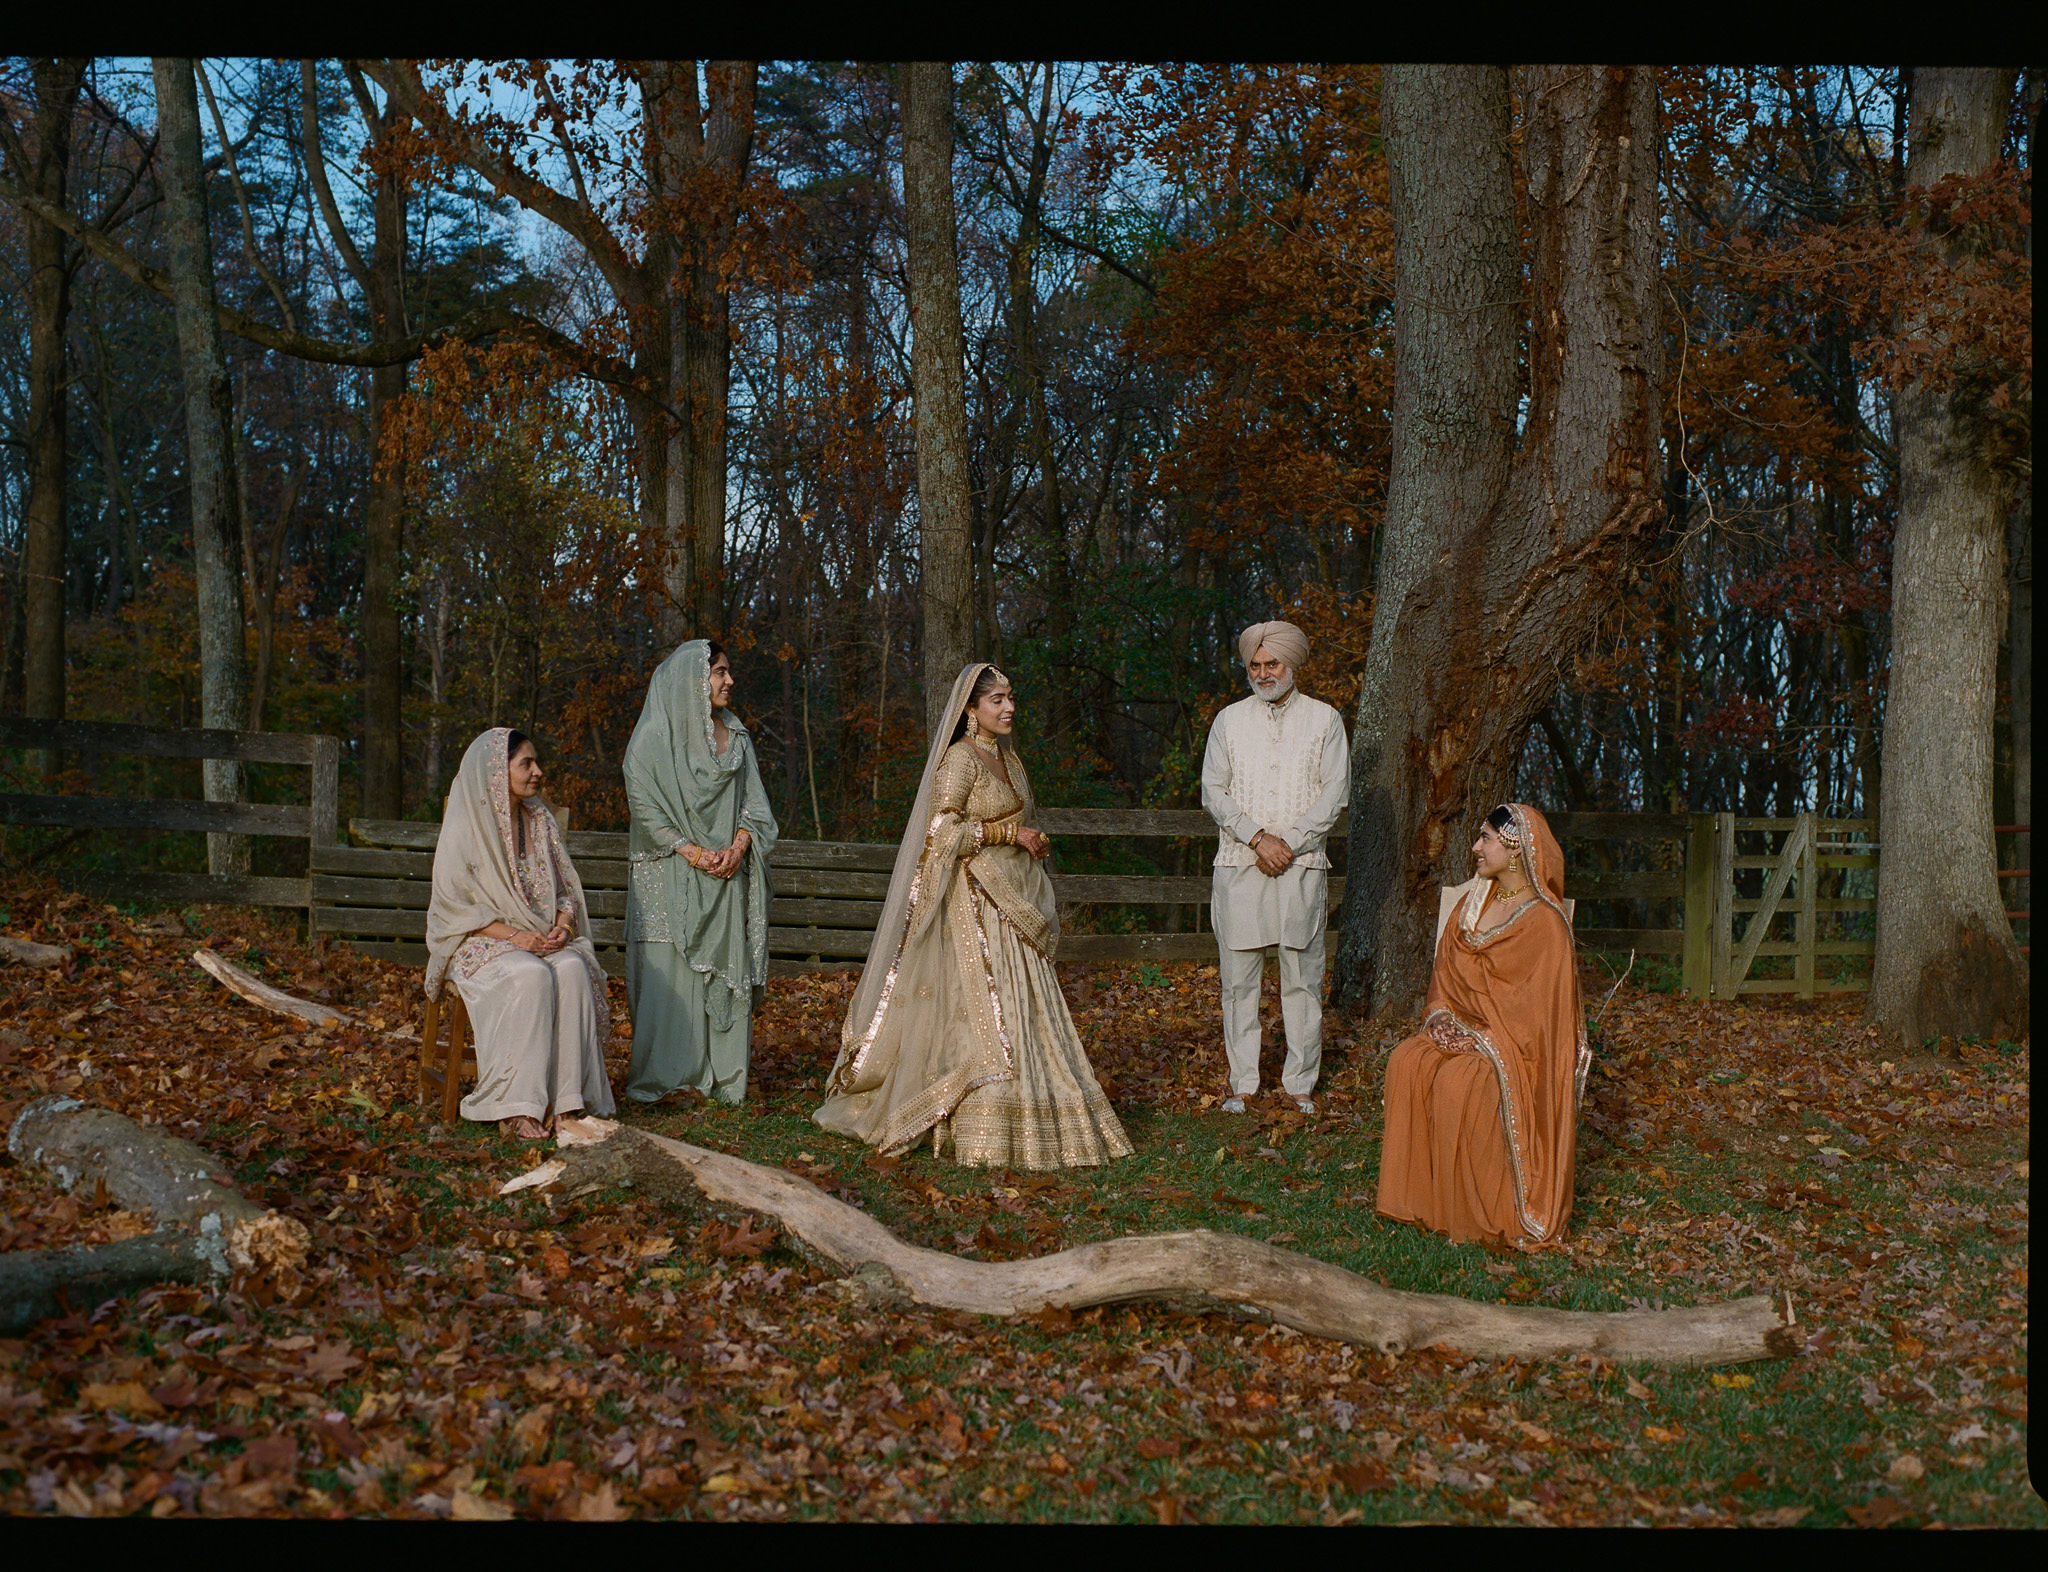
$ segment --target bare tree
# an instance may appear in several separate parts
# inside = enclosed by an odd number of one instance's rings
[[[22,569],[24,578],[24,715],[40,719],[62,719],[65,709],[65,647],[68,411],[65,342],[75,258],[60,227],[31,214],[27,220],[29,335],[28,424],[28,489]],[[30,145],[24,147],[10,134],[6,151],[17,180],[60,209],[67,203],[72,118],[81,90],[86,60],[37,58],[30,65],[35,97]],[[42,761],[46,769],[55,768],[54,755]]]
[[[943,723],[942,709],[954,677],[972,657],[974,621],[972,531],[956,215],[952,181],[953,82],[950,62],[903,62],[899,74],[917,449],[924,670],[928,734]]]
[[[1893,1042],[1914,1047],[1928,1037],[1970,1033],[2019,1035],[2028,1028],[2029,978],[2006,917],[1996,875],[1993,745],[1997,651],[2005,610],[2005,517],[2013,484],[1986,442],[1985,379],[1970,376],[1966,349],[1950,375],[1925,374],[1904,388],[1899,403],[1900,506],[1893,558],[1892,653],[1885,729],[1875,956],[1868,1004],[1871,1017]],[[1950,177],[1980,175],[1998,161],[2017,73],[2010,68],[1921,68],[1914,75],[1908,180],[1923,191]],[[1972,243],[1964,225],[1939,206],[1922,202],[1923,245],[1930,265],[1948,270],[1967,259]],[[1902,341],[1938,332],[1923,309],[1901,324]],[[1955,291],[1967,286],[1957,267]]]
[[[398,584],[404,521],[404,477],[395,456],[382,451],[385,422],[405,394],[409,374],[404,360],[372,367],[366,417],[372,459],[364,509],[364,564],[361,623],[364,684],[363,812],[370,817],[397,818],[403,813],[402,723],[403,664]],[[335,248],[368,305],[373,340],[403,339],[406,329],[403,280],[406,237],[406,179],[397,145],[410,118],[392,102],[379,108],[359,70],[347,68],[350,87],[369,134],[372,187],[372,245],[366,258],[343,221],[326,174],[315,61],[301,61],[303,142],[308,177]]]
[[[1437,886],[1470,872],[1465,850],[1474,820],[1508,794],[1529,726],[1556,688],[1562,666],[1616,599],[1640,537],[1663,516],[1659,405],[1663,350],[1658,305],[1657,96],[1651,72],[1623,66],[1525,68],[1520,78],[1528,216],[1528,408],[1518,450],[1512,416],[1519,300],[1508,75],[1502,67],[1388,67],[1384,100],[1395,205],[1397,346],[1388,563],[1374,609],[1375,679],[1365,683],[1357,727],[1347,887],[1333,993],[1340,1006],[1383,1019],[1413,1013],[1426,991]]]
[[[158,113],[167,256],[185,392],[190,497],[200,653],[202,724],[208,728],[241,730],[247,721],[241,531],[234,436],[234,401],[217,319],[201,156],[196,83],[191,59],[160,57],[152,61]],[[207,801],[232,803],[243,795],[240,762],[209,758],[202,769]],[[249,856],[246,838],[209,834],[209,867],[214,874],[246,873]]]
[[[727,264],[752,151],[757,62],[709,61],[700,93],[697,61],[650,61],[631,67],[640,99],[645,215],[642,243],[608,218],[585,173],[592,151],[553,91],[544,66],[531,73],[571,189],[564,191],[540,178],[513,152],[525,128],[485,127],[481,117],[456,116],[425,84],[414,61],[366,60],[355,63],[423,126],[445,151],[582,246],[625,313],[632,369],[618,384],[632,415],[639,452],[640,507],[644,524],[662,542],[667,611],[663,631],[668,640],[722,631],[728,388],[730,357]],[[572,347],[570,361],[586,367],[592,357]]]

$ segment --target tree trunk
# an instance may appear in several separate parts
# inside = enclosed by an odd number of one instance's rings
[[[155,1235],[106,1246],[0,1254],[0,1332],[12,1334],[61,1311],[67,1298],[73,1310],[89,1311],[106,1297],[166,1281],[223,1281],[238,1273],[268,1271],[287,1292],[295,1283],[310,1241],[303,1224],[252,1203],[231,1187],[219,1161],[191,1143],[113,1112],[61,1096],[43,1096],[26,1105],[9,1130],[8,1150],[17,1163],[49,1169],[67,1190],[104,1188],[122,1208],[151,1214],[158,1226]]]
[[[403,535],[404,475],[395,455],[382,451],[387,417],[404,396],[409,377],[406,361],[372,367],[365,429],[371,457],[364,507],[364,580],[360,627],[364,678],[362,808],[369,817],[399,818],[403,813],[403,651],[397,594]],[[367,260],[348,233],[326,177],[315,64],[302,60],[303,143],[310,182],[336,248],[363,294],[370,313],[373,340],[401,339],[406,333],[403,278],[406,253],[406,183],[391,143],[412,117],[393,100],[379,110],[357,69],[346,69],[371,144],[373,249]]]
[[[366,415],[372,460],[364,508],[364,568],[361,632],[364,667],[364,738],[362,804],[366,816],[396,819],[403,816],[403,658],[399,584],[404,522],[404,475],[396,453],[385,453],[385,424],[407,392],[408,364],[400,362],[372,369]],[[407,333],[403,283],[406,248],[406,198],[402,175],[385,160],[378,165],[372,199],[374,250],[368,261],[366,293],[373,339],[395,339]],[[396,133],[406,117],[394,106],[387,106],[382,120],[370,129],[380,143]]]
[[[225,362],[217,314],[201,159],[196,89],[191,59],[158,57],[152,61],[159,120],[161,177],[164,193],[167,270],[171,278],[185,399],[200,658],[202,725],[210,729],[241,730],[246,722],[245,630],[232,388]],[[237,760],[203,760],[205,800],[232,803],[243,796],[242,769]],[[209,833],[209,869],[215,874],[245,874],[250,866],[248,838]]]
[[[1528,415],[1519,452],[1513,452],[1518,287],[1507,74],[1500,67],[1388,68],[1385,111],[1396,245],[1396,378],[1387,535],[1354,751],[1350,852],[1332,1001],[1357,1014],[1395,1021],[1417,1012],[1427,987],[1438,886],[1469,876],[1466,848],[1475,821],[1509,794],[1528,726],[1554,693],[1562,666],[1621,592],[1629,560],[1664,509],[1658,403],[1662,369],[1656,207],[1657,110],[1654,74],[1641,68],[1532,68],[1523,75],[1524,155],[1531,239]]]
[[[1802,1350],[1803,1336],[1762,1296],[1683,1309],[1602,1313],[1477,1303],[1454,1297],[1391,1289],[1338,1267],[1256,1240],[1204,1230],[1119,1238],[1014,1262],[975,1262],[905,1243],[868,1215],[793,1174],[638,1130],[621,1129],[597,1144],[573,1147],[501,1188],[589,1193],[615,1185],[739,1222],[764,1212],[784,1228],[800,1253],[842,1276],[842,1290],[880,1306],[911,1305],[1002,1317],[1143,1301],[1285,1325],[1311,1335],[1391,1352],[1443,1344],[1478,1357],[1555,1358],[1592,1353],[1618,1361],[1701,1366],[1791,1356]]]
[[[2005,616],[2005,526],[2010,483],[1989,458],[1966,374],[1940,387],[1920,380],[1904,388],[1899,401],[1900,501],[1893,556],[1891,661],[1883,743],[1884,792],[1870,1016],[1891,1043],[1914,1048],[1928,1038],[1966,1034],[2020,1036],[2028,1027],[2029,978],[2003,910],[1993,830],[1993,743],[1997,649]],[[1997,164],[2016,74],[2009,68],[1922,68],[1915,72],[1908,173],[1909,185],[1924,189],[1951,175],[1977,175]],[[1940,218],[1923,215],[1925,256],[1933,268],[1963,260],[1969,241]],[[1926,335],[1925,320],[1901,322],[1902,340]]]
[[[660,331],[670,401],[680,420],[652,410],[647,417],[663,426],[661,459],[643,456],[644,480],[659,479],[664,502],[663,534],[664,640],[672,644],[690,636],[715,637],[724,629],[722,569],[726,519],[727,413],[730,372],[730,305],[723,264],[734,237],[739,198],[752,153],[757,62],[712,60],[705,68],[708,104],[699,96],[696,60],[654,62],[643,75],[650,158],[666,236],[648,258],[652,293],[666,304]],[[651,341],[643,351],[643,363],[656,363]]]
[[[24,215],[27,232],[29,343],[27,458],[28,475],[22,567],[25,617],[23,714],[28,718],[62,720],[66,704],[65,651],[67,508],[65,336],[70,304],[70,273],[63,230],[31,213]],[[45,200],[61,207],[66,203],[71,125],[85,64],[84,60],[37,58],[30,67],[35,89],[32,166],[22,172],[23,182]],[[53,752],[38,755],[39,771],[53,774],[58,764]]]
[[[2010,522],[2008,554],[2010,563],[2009,658],[2009,682],[2013,755],[2011,794],[2015,825],[2030,826],[2031,706],[2031,513],[2015,511]],[[2030,868],[2030,833],[2016,837],[2010,866]],[[2017,893],[2030,889],[2030,878],[2017,881]]]
[[[956,213],[952,181],[953,131],[953,81],[950,61],[903,62],[899,73],[917,455],[924,671],[928,736],[943,723],[942,709],[954,679],[974,655],[974,576],[967,423],[964,388],[964,339],[960,304]]]

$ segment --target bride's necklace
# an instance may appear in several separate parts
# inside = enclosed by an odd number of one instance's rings
[[[1519,885],[1512,890],[1496,884],[1496,893],[1502,900],[1510,900],[1519,899],[1530,893],[1527,884]]]
[[[988,739],[978,733],[971,738],[975,745],[992,756],[999,755],[999,745],[992,739]]]

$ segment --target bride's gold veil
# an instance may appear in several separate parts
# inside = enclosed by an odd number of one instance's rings
[[[950,745],[953,728],[966,708],[975,683],[989,662],[974,662],[962,669],[954,683],[939,725],[934,729],[927,761],[899,848],[882,914],[842,1029],[842,1055],[869,1034],[886,1002],[885,994],[911,916],[912,890],[930,826],[932,790],[941,764]]]

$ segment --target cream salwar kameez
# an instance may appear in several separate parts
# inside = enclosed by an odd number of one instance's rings
[[[460,1112],[466,1120],[493,1121],[525,1116],[540,1120],[550,1111],[610,1116],[615,1108],[601,1053],[592,1048],[601,1041],[595,993],[580,956],[565,950],[543,958],[511,946],[484,962],[473,975],[454,974],[478,1047],[478,1079],[472,1092],[461,1101]]]
[[[493,728],[470,744],[453,783],[436,848],[427,930],[429,964],[424,983],[429,997],[437,997],[445,981],[455,984],[470,1017],[478,1065],[477,1085],[459,1107],[464,1118],[480,1121],[579,1113],[608,1118],[615,1109],[602,1051],[610,1027],[604,981],[590,940],[587,904],[555,819],[537,798],[521,803],[510,794],[506,728]],[[575,935],[564,948],[544,957],[477,931],[495,922],[544,934],[559,920],[567,922]]]
[[[1202,804],[1219,826],[1219,842],[1212,875],[1212,920],[1219,948],[1219,981],[1230,1090],[1243,1095],[1259,1090],[1259,1000],[1265,947],[1278,947],[1282,1012],[1287,1048],[1281,1086],[1290,1096],[1308,1097],[1319,1079],[1328,868],[1326,838],[1349,797],[1349,747],[1336,709],[1292,689],[1276,704],[1253,695],[1219,711],[1209,735],[1201,773]],[[1263,872],[1249,843],[1261,830],[1284,841],[1293,852],[1292,866],[1275,877]]]

